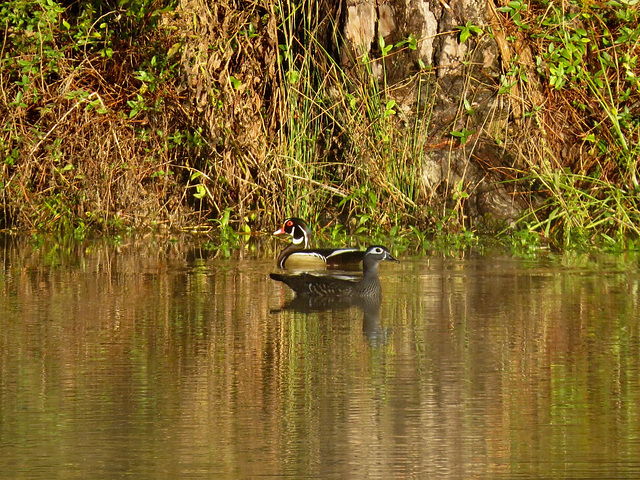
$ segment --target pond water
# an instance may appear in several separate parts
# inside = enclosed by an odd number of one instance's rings
[[[0,255],[0,479],[94,478],[436,478],[440,479],[559,478],[640,478],[640,277],[636,260],[550,257],[527,261],[506,256],[468,259],[400,258],[401,263],[380,265],[383,299],[379,309],[364,306],[310,311],[288,304],[292,292],[268,278],[275,260],[209,258],[150,245],[146,248],[83,246],[63,253],[47,253],[9,241]]]

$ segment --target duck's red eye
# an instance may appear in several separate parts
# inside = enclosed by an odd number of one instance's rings
[[[293,221],[289,220],[286,224],[286,226],[291,227],[289,226],[293,226]]]

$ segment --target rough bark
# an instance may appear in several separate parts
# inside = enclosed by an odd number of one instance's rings
[[[513,107],[505,96],[498,95],[499,81],[507,48],[488,32],[491,25],[496,32],[495,10],[491,1],[479,0],[391,0],[385,1],[363,0],[347,0],[342,28],[345,47],[341,60],[346,69],[365,56],[369,58],[380,58],[379,37],[383,38],[386,45],[394,45],[412,35],[418,39],[416,50],[405,48],[385,59],[386,82],[404,87],[390,89],[401,111],[414,112],[421,93],[411,78],[423,67],[435,71],[436,85],[431,89],[436,95],[424,156],[421,161],[423,188],[431,195],[446,199],[451,204],[455,203],[453,192],[462,189],[469,194],[465,201],[465,211],[471,217],[481,217],[485,219],[512,220],[526,207],[514,194],[513,186],[507,187],[504,181],[511,178],[516,156],[510,150],[508,127],[513,118],[522,116],[521,110]],[[484,31],[461,43],[459,26],[476,25]],[[476,131],[463,145],[451,138],[450,131]],[[383,74],[379,61],[373,74],[381,78]]]

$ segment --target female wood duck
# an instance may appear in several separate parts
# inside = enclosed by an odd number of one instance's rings
[[[289,274],[281,274],[271,273],[270,278],[285,283],[299,295],[314,296],[353,297],[379,297],[381,293],[381,288],[378,276],[378,266],[381,261],[397,261],[384,246],[371,246],[364,252],[363,267],[363,276],[358,280],[344,277],[309,273]]]
[[[357,266],[363,259],[365,252],[356,248],[350,247],[333,249],[329,248],[309,249],[311,233],[306,223],[298,218],[293,217],[285,220],[281,228],[275,231],[273,235],[290,235],[293,241],[281,252],[277,260],[278,267],[282,269],[295,269],[299,270],[308,269],[333,268],[347,268]]]

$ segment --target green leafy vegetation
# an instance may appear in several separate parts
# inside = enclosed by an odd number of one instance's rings
[[[542,248],[581,249],[597,245],[611,250],[633,248],[640,232],[638,168],[640,126],[638,76],[639,11],[635,1],[584,2],[512,1],[498,9],[499,28],[465,21],[452,34],[472,51],[478,40],[502,33],[513,55],[503,58],[503,73],[496,81],[496,93],[517,102],[522,125],[518,156],[527,166],[513,168],[508,178],[524,188],[530,207],[519,220],[489,228],[469,219],[474,186],[461,174],[426,189],[423,170],[437,139],[451,150],[472,148],[485,132],[470,120],[480,113],[473,95],[461,95],[455,116],[436,126],[433,112],[442,94],[433,70],[419,60],[408,79],[393,78],[392,67],[425,41],[408,32],[395,43],[381,37],[364,51],[341,40],[327,41],[336,30],[318,2],[207,2],[195,0],[189,11],[172,1],[81,2],[72,5],[52,0],[13,0],[0,5],[0,25],[5,37],[0,60],[0,110],[6,121],[0,128],[1,227],[41,233],[52,232],[78,239],[95,234],[118,234],[143,228],[208,232],[217,237],[207,247],[229,251],[242,246],[245,234],[269,230],[289,214],[305,217],[327,241],[342,243],[382,241],[424,252],[483,249],[482,234],[501,231],[501,242],[516,253],[527,255]],[[401,102],[401,91],[411,88],[418,99],[410,111]],[[491,132],[497,145],[506,144],[507,129]],[[467,83],[474,60],[463,61]]]
[[[640,41],[640,12],[635,1],[583,2],[575,0],[559,3],[543,0],[529,4],[516,0],[501,8],[517,28],[518,34],[511,37],[514,42],[517,37],[528,42],[535,54],[535,71],[556,93],[550,93],[546,105],[528,113],[544,128],[552,128],[554,113],[571,119],[571,123],[563,126],[565,136],[581,147],[566,155],[567,145],[545,143],[531,153],[530,170],[524,174],[547,194],[544,203],[523,217],[520,223],[528,231],[536,232],[557,247],[568,249],[590,248],[594,243],[601,247],[621,249],[634,245],[639,233],[640,215],[638,200],[640,189],[637,176],[640,156],[640,116],[636,107],[640,98],[638,87],[638,45]],[[514,69],[506,76],[516,83],[525,84],[530,80],[514,63]]]

